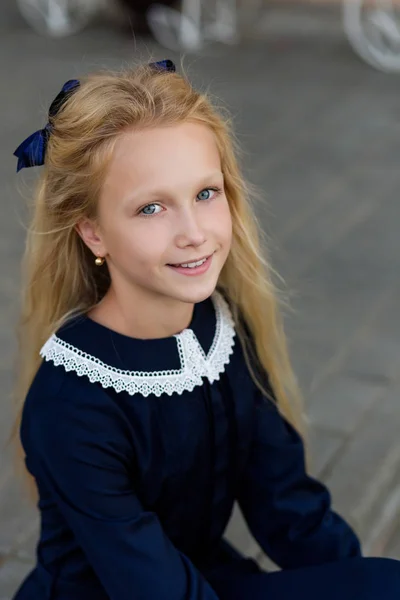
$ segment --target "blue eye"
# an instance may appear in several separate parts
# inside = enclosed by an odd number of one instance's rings
[[[219,192],[220,191],[216,188],[207,188],[203,190],[197,195],[197,198],[200,200],[207,200],[213,197],[213,194],[215,194]]]
[[[140,211],[140,214],[147,215],[145,216],[150,216],[158,213],[151,209],[157,208],[160,208],[159,205],[155,204],[150,204],[146,206]]]

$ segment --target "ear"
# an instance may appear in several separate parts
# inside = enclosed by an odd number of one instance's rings
[[[95,221],[88,218],[84,218],[78,223],[75,228],[78,234],[86,245],[93,253],[96,257],[105,257],[107,251],[104,243],[102,237],[99,226]]]

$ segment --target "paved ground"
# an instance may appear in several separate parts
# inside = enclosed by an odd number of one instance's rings
[[[264,228],[269,232],[272,257],[291,291],[292,310],[286,317],[295,366],[304,390],[311,423],[311,455],[314,472],[330,485],[336,506],[360,532],[366,553],[400,557],[400,439],[400,321],[399,317],[400,279],[399,197],[400,175],[398,164],[400,147],[399,108],[400,79],[375,72],[357,60],[341,35],[301,36],[292,30],[289,37],[277,36],[245,43],[239,48],[217,48],[201,57],[186,57],[186,63],[197,85],[210,84],[213,92],[233,111],[240,141],[245,150],[244,158],[247,175],[264,191],[265,201],[257,206]],[[24,137],[42,125],[45,107],[64,81],[92,68],[118,65],[140,55],[146,58],[148,49],[161,58],[165,53],[148,42],[146,46],[116,31],[96,30],[57,42],[41,39],[17,24],[2,33],[0,44],[1,93],[0,242],[2,273],[0,289],[0,385],[3,390],[0,427],[1,442],[5,440],[10,428],[12,411],[9,399],[15,346],[13,329],[18,291],[18,265],[24,241],[22,195],[27,197],[33,172],[17,179],[12,151]],[[37,524],[35,507],[30,507],[18,485],[8,450],[0,457],[0,600],[10,598],[15,587],[32,563]],[[236,515],[229,534],[244,550],[256,556],[259,551]]]

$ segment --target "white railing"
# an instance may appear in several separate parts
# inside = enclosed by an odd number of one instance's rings
[[[156,40],[164,47],[172,50],[199,51],[210,42],[235,43],[239,40],[237,0],[182,0],[180,10],[173,9],[160,3],[154,3],[148,11],[147,18],[149,26]],[[357,54],[375,68],[389,72],[400,72],[400,30],[399,26],[400,0],[342,0],[344,29],[350,43]],[[20,11],[30,25],[39,33],[55,37],[69,35],[85,27],[104,0],[17,0]],[[263,2],[259,0],[243,0],[248,8],[256,13]]]
[[[395,0],[343,0],[343,23],[346,34],[354,50],[368,63],[378,69],[388,72],[400,72],[400,30],[399,26],[400,4]]]
[[[17,4],[22,15],[31,27],[40,34],[53,37],[61,37],[73,34],[84,28],[98,9],[98,0],[17,0]]]

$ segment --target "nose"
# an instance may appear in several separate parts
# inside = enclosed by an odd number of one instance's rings
[[[198,247],[205,243],[207,238],[206,233],[200,218],[195,209],[191,208],[183,212],[180,217],[175,240],[176,244],[179,248],[184,248],[188,246]]]

